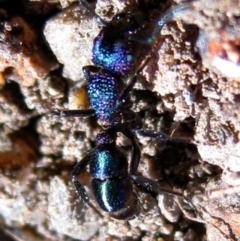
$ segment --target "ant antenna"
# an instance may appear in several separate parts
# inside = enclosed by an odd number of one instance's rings
[[[150,56],[147,56],[144,61],[144,62],[137,71],[134,75],[133,77],[128,84],[123,90],[121,93],[121,94],[117,102],[117,106],[119,106],[124,103],[124,101],[126,97],[133,88],[137,81],[138,76],[146,66],[148,63],[150,59]]]
[[[160,16],[157,20],[157,24],[152,33],[151,36],[144,39],[140,39],[135,37],[136,36],[130,36],[130,39],[143,44],[150,45],[155,41],[161,30],[163,26],[176,18],[180,17],[181,16],[185,13],[186,10],[191,10],[193,5],[191,4],[196,0],[192,0],[194,1],[185,2],[178,5],[172,7],[162,14]]]
[[[79,2],[80,3],[85,7],[87,11],[91,13],[102,26],[106,27],[106,26],[109,24],[105,21],[97,14],[96,13],[93,9],[91,9],[89,5],[86,1],[87,0],[78,0]]]

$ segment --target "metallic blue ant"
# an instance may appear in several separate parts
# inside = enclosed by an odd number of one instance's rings
[[[87,89],[92,109],[82,110],[56,110],[52,112],[54,116],[63,117],[87,117],[95,115],[99,124],[104,128],[97,136],[97,146],[90,151],[75,167],[72,173],[72,181],[78,193],[84,201],[91,206],[88,195],[83,186],[77,179],[78,175],[84,170],[87,165],[90,165],[90,172],[92,179],[92,190],[98,205],[112,217],[118,219],[130,219],[136,216],[139,211],[139,202],[137,197],[133,190],[133,186],[132,182],[150,191],[158,193],[165,192],[181,197],[191,205],[187,198],[182,194],[159,187],[158,183],[145,177],[138,175],[137,171],[141,155],[135,136],[135,132],[143,136],[158,138],[164,140],[168,140],[168,136],[165,132],[160,133],[140,129],[142,126],[141,120],[136,113],[129,109],[128,100],[129,95],[137,80],[139,74],[145,66],[148,58],[145,59],[144,63],[136,72],[135,58],[135,51],[133,45],[136,41],[129,31],[133,31],[134,21],[127,21],[127,27],[119,14],[112,23],[106,23],[90,9],[87,3],[83,0],[79,0],[99,21],[103,26],[102,30],[95,40],[93,50],[93,62],[100,67],[94,66],[85,66],[83,69],[84,75],[87,82]],[[116,135],[119,131],[130,140],[132,145],[132,152],[129,169],[127,157],[116,147]],[[135,72],[128,85],[125,86],[121,78],[132,74],[132,72]]]

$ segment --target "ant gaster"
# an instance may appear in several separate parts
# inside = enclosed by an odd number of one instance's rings
[[[83,67],[83,71],[87,84],[87,90],[91,104],[93,109],[81,110],[56,110],[52,112],[55,116],[66,117],[87,117],[95,115],[99,124],[104,128],[97,136],[97,146],[90,151],[75,167],[72,173],[72,181],[78,193],[84,201],[90,205],[89,198],[86,191],[77,178],[87,165],[90,165],[90,172],[92,179],[91,183],[93,194],[99,206],[111,216],[117,219],[130,219],[136,216],[139,210],[139,202],[137,197],[133,190],[132,182],[150,191],[158,193],[165,192],[182,197],[188,202],[187,198],[179,193],[161,188],[158,183],[145,177],[138,175],[137,171],[141,155],[135,136],[135,132],[143,136],[158,138],[164,140],[168,139],[168,135],[164,133],[158,133],[141,129],[142,124],[140,119],[135,112],[130,109],[127,102],[129,95],[137,80],[139,74],[145,66],[147,61],[136,71],[135,58],[135,51],[133,47],[134,38],[132,34],[128,32],[129,26],[125,27],[122,20],[122,15],[117,15],[112,23],[107,23],[92,11],[84,0],[79,0],[99,21],[103,25],[103,29],[94,41],[93,54],[93,61],[97,66],[87,66]],[[116,147],[116,138],[117,132],[120,132],[130,140],[132,145],[132,151],[130,163],[130,167],[128,169],[128,161],[125,155]],[[121,77],[129,76],[134,71],[136,72],[130,80],[127,86],[124,87]],[[135,21],[127,21],[133,27]],[[112,47],[118,46],[117,50]],[[109,39],[105,36],[111,36]]]

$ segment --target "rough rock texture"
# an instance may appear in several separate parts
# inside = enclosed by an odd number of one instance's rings
[[[132,109],[137,112],[143,120],[144,128],[158,131],[162,129],[171,136],[169,142],[140,137],[138,139],[142,154],[139,171],[143,175],[157,181],[164,188],[182,193],[193,203],[194,208],[179,197],[163,193],[158,195],[147,192],[139,187],[133,187],[140,201],[140,213],[138,217],[129,221],[114,220],[101,210],[102,217],[93,209],[86,205],[76,194],[70,179],[71,172],[76,162],[85,156],[86,152],[95,146],[95,136],[101,129],[94,117],[85,119],[77,118],[56,118],[49,114],[51,110],[62,109],[88,108],[89,104],[83,83],[82,67],[91,64],[91,50],[94,37],[99,33],[101,26],[81,5],[73,1],[56,0],[20,1],[13,6],[9,0],[2,0],[0,4],[0,47],[1,51],[0,82],[0,218],[0,236],[8,240],[60,241],[89,240],[97,241],[108,240],[140,240],[144,241],[157,240],[200,240],[216,241],[240,240],[240,185],[240,120],[240,110],[239,106],[240,83],[238,75],[230,75],[224,64],[220,70],[216,59],[231,62],[239,74],[240,38],[240,0],[210,1],[200,0],[193,3],[190,10],[183,13],[176,21],[172,21],[163,28],[152,48],[151,57],[131,94]],[[111,21],[113,15],[130,8],[139,8],[149,13],[149,20],[145,26],[154,26],[157,17],[171,5],[178,5],[181,1],[162,2],[147,0],[134,1],[112,0],[100,0],[90,5],[105,21]],[[131,143],[120,133],[117,140],[118,147],[130,158]],[[90,187],[90,177],[87,170],[80,175],[79,179],[86,188],[94,205]]]
[[[22,17],[17,15],[12,17],[8,16],[7,12],[1,9],[1,31],[0,57],[0,70],[6,77],[10,76],[9,77],[17,81],[21,81],[21,85],[30,86],[34,84],[35,80],[46,77],[48,73],[52,70],[57,68],[58,64],[51,55],[47,54],[44,48],[38,43],[37,38],[38,38],[37,34],[34,30]]]

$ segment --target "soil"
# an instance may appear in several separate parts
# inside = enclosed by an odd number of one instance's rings
[[[163,26],[162,30],[157,34],[155,42],[149,46],[142,44],[141,51],[150,57],[130,95],[132,104],[131,109],[139,115],[142,120],[144,129],[167,133],[169,139],[149,138],[136,135],[141,151],[141,161],[138,169],[140,174],[158,182],[160,187],[183,194],[191,201],[187,202],[180,197],[163,192],[155,194],[135,185],[134,190],[140,202],[140,212],[137,218],[127,221],[120,221],[112,218],[98,207],[91,192],[88,168],[80,175],[79,179],[86,189],[92,202],[101,214],[84,203],[77,195],[71,181],[71,173],[75,164],[83,158],[96,144],[96,135],[102,129],[95,117],[83,118],[57,118],[50,112],[56,109],[84,109],[91,108],[86,91],[86,84],[82,69],[85,65],[91,65],[91,51],[94,39],[103,27],[78,1],[54,0],[40,0],[18,1],[0,0],[0,7],[0,113],[0,223],[0,236],[2,241],[66,241],[83,240],[100,241],[104,240],[145,241],[155,240],[159,241],[188,240],[200,241],[231,240],[240,240],[240,120],[240,0],[193,1],[188,8],[172,21]],[[111,22],[114,15],[127,10],[143,12],[145,18],[139,38],[144,38],[156,25],[157,19],[170,7],[179,5],[182,1],[122,0],[100,0],[90,1],[90,6],[104,21]],[[131,151],[131,142],[119,132],[117,140],[117,147],[130,159]],[[140,66],[144,59],[141,55],[138,61]],[[125,84],[130,79],[124,78]]]

